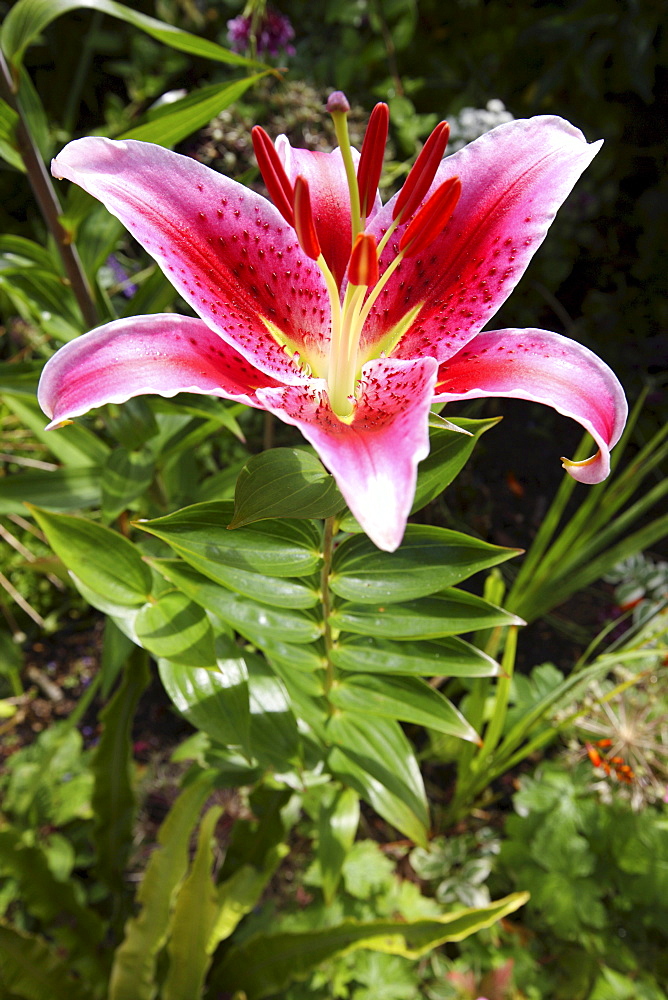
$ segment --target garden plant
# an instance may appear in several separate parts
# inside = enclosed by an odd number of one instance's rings
[[[3,473],[0,477],[0,728],[6,741],[0,768],[0,1000],[299,1000],[308,996],[357,1000],[666,1000],[668,573],[660,557],[666,534],[666,426],[659,414],[660,369],[627,371],[627,347],[596,342],[596,325],[620,307],[639,317],[638,296],[580,297],[583,321],[575,321],[571,270],[596,252],[596,205],[606,210],[616,181],[604,157],[616,131],[581,120],[556,68],[508,68],[508,39],[494,49],[495,12],[466,50],[480,58],[480,79],[464,86],[469,56],[444,61],[449,30],[465,30],[467,3],[455,4],[448,23],[431,2],[325,3],[317,17],[298,4],[158,2],[126,5],[110,0],[20,0],[6,7],[0,35],[0,178],[9,212],[0,241],[0,297],[5,337],[0,362]],[[590,31],[588,85],[596,91],[597,53],[617,68],[608,0],[583,0],[562,17],[554,5],[518,15],[519,45]],[[500,531],[481,520],[486,469],[502,468],[507,497],[523,498],[522,467],[506,465],[511,445],[546,476],[532,524]],[[616,10],[615,30],[626,30],[638,101],[650,102],[665,62],[661,31],[641,3],[633,26]],[[55,684],[55,658],[36,668],[26,656],[86,627],[94,636],[90,670],[72,657]],[[520,400],[527,418],[511,435],[490,400]],[[660,280],[643,256],[632,275],[651,293]],[[433,89],[459,94],[448,124]],[[543,650],[541,636],[557,622],[568,638]],[[605,595],[604,611],[578,617],[593,593]],[[587,178],[602,158],[605,183],[597,197]],[[503,104],[492,76],[504,66],[508,81]]]

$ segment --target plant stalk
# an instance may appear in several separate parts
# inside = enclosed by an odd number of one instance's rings
[[[99,322],[93,294],[76,248],[71,242],[69,234],[60,222],[62,210],[49,175],[34,141],[23,113],[13,79],[3,53],[0,51],[0,95],[18,116],[16,136],[19,151],[25,166],[29,182],[46,224],[56,242],[64,267],[84,320],[88,327],[95,327]]]

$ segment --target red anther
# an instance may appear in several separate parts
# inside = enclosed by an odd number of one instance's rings
[[[446,148],[450,131],[448,123],[444,121],[440,123],[429,136],[408,175],[394,205],[393,212],[393,220],[400,218],[406,221],[417,210],[431,185]]]
[[[301,248],[311,259],[316,260],[320,255],[321,251],[313,218],[308,181],[302,175],[298,175],[295,181],[294,194],[294,225]]]
[[[379,276],[378,269],[377,246],[375,237],[368,233],[359,233],[353,245],[348,266],[348,274],[349,282],[354,285],[364,285],[370,287],[376,284]]]
[[[590,744],[585,744],[587,751],[588,756],[591,763],[595,768],[601,767],[602,763],[602,757],[594,747]]]
[[[379,103],[374,108],[370,116],[363,142],[357,170],[357,177],[360,199],[360,211],[363,222],[367,218],[373,207],[383,164],[383,157],[388,134],[389,120],[389,110],[387,104]]]
[[[402,235],[399,244],[400,251],[404,251],[407,257],[414,256],[422,251],[440,235],[453,213],[461,194],[462,186],[458,177],[452,177],[441,184],[419,211]]]
[[[252,130],[252,139],[257,162],[269,194],[275,206],[291,228],[295,226],[293,208],[294,191],[279,156],[268,134],[259,126],[255,126]]]
[[[611,747],[613,742],[611,738],[605,738],[597,741],[596,745],[602,748],[606,748]]]

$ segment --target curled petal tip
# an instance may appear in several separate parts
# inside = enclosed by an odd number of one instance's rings
[[[604,480],[609,474],[609,457],[604,455],[600,449],[596,454],[585,460],[577,462],[564,457],[560,459],[563,467],[568,474],[577,481],[589,485],[594,485]]]

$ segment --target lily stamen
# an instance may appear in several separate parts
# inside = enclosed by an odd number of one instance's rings
[[[251,132],[254,149],[259,168],[269,194],[275,206],[289,225],[294,227],[293,203],[294,199],[293,189],[273,143],[268,135],[262,127],[256,125]]]
[[[363,141],[357,172],[357,182],[359,191],[360,207],[360,220],[363,227],[373,207],[382,170],[384,154],[389,126],[389,110],[387,105],[383,103],[378,103],[371,113]]]
[[[433,181],[446,149],[450,130],[447,122],[442,121],[429,136],[409,173],[397,198],[393,210],[393,219],[399,223],[408,220],[420,206]]]
[[[293,208],[294,218],[294,226],[300,246],[311,259],[316,260],[322,255],[313,217],[308,181],[300,175],[295,179]]]

